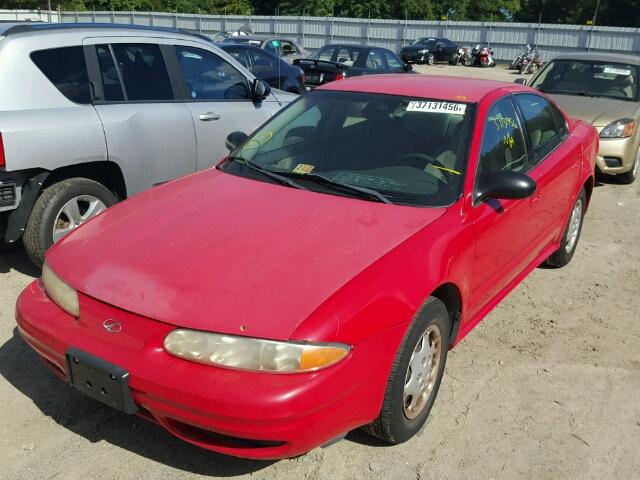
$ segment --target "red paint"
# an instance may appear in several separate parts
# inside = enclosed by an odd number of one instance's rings
[[[72,318],[50,301],[36,281],[18,299],[16,315],[21,334],[63,377],[65,373],[64,350],[73,345],[129,370],[134,399],[153,419],[179,437],[206,448],[233,455],[260,458],[279,458],[299,455],[347,431],[372,421],[379,412],[389,370],[398,346],[413,315],[431,293],[446,282],[456,286],[462,301],[462,323],[452,345],[460,341],[498,302],[557,247],[574,200],[585,183],[592,181],[598,142],[595,130],[584,122],[570,122],[571,137],[529,174],[538,184],[539,197],[501,202],[502,214],[484,203],[474,208],[471,197],[484,120],[492,102],[514,91],[532,91],[526,87],[486,81],[405,75],[383,75],[329,83],[320,89],[376,92],[479,102],[463,197],[449,208],[435,209],[389,205],[293,189],[209,170],[163,185],[120,204],[72,233],[48,252],[47,261],[57,274],[80,292],[80,320]],[[318,373],[287,375],[241,372],[190,363],[164,353],[162,339],[176,326],[266,338],[338,342],[353,345],[347,359]],[[225,438],[212,439],[189,425],[231,437],[282,442],[268,447],[242,447]],[[123,324],[122,334],[108,334],[101,325],[106,318],[115,318]]]

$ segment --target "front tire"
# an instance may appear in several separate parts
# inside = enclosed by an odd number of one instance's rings
[[[77,177],[60,181],[47,187],[38,198],[28,219],[23,238],[25,249],[31,261],[38,266],[43,266],[45,252],[66,234],[116,203],[117,199],[112,192],[103,185],[90,179]]]
[[[404,338],[396,354],[389,377],[381,410],[377,420],[362,428],[368,433],[392,444],[399,444],[413,437],[422,427],[426,421],[437,395],[444,371],[449,343],[450,321],[446,306],[439,300],[431,296],[420,310],[410,325]]]
[[[426,64],[429,65],[433,65],[435,62],[435,57],[432,53],[428,53],[426,59]]]
[[[581,232],[585,211],[586,213],[586,194],[583,188],[573,206],[559,249],[550,256],[544,263],[550,267],[559,268],[563,267],[569,263],[574,255]]]
[[[638,172],[640,171],[640,147],[639,145],[636,155],[635,159],[634,164],[631,170],[622,174],[617,175],[617,179],[624,184],[632,184],[636,180]]]

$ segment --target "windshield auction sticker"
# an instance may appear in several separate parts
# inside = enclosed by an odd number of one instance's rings
[[[423,112],[446,113],[460,115],[464,115],[466,110],[466,104],[445,102],[423,101],[410,101],[407,106],[407,111],[412,112]]]
[[[603,72],[607,74],[611,74],[627,76],[631,75],[631,71],[627,69],[623,69],[610,67],[605,67]]]

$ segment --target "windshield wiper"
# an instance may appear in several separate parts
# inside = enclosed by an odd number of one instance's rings
[[[255,163],[243,157],[239,156],[229,155],[228,159],[235,162],[245,166],[264,175],[277,181],[282,184],[298,189],[304,190],[308,190],[308,189],[287,177],[274,172],[270,170],[266,169]]]
[[[354,193],[363,194],[370,198],[386,204],[394,204],[387,197],[376,190],[339,182],[330,178],[321,175],[308,173],[283,172],[283,175],[290,176],[307,180],[314,181]]]
[[[597,95],[589,92],[583,91],[556,90],[550,89],[540,89],[543,93],[556,94],[560,94],[573,95],[591,97],[597,97]]]

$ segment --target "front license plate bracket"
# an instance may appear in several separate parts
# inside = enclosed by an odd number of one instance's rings
[[[125,413],[131,414],[137,412],[138,408],[133,401],[129,385],[129,372],[122,368],[81,350],[74,348],[69,348],[66,353],[67,370],[70,384],[83,393],[101,402]]]

